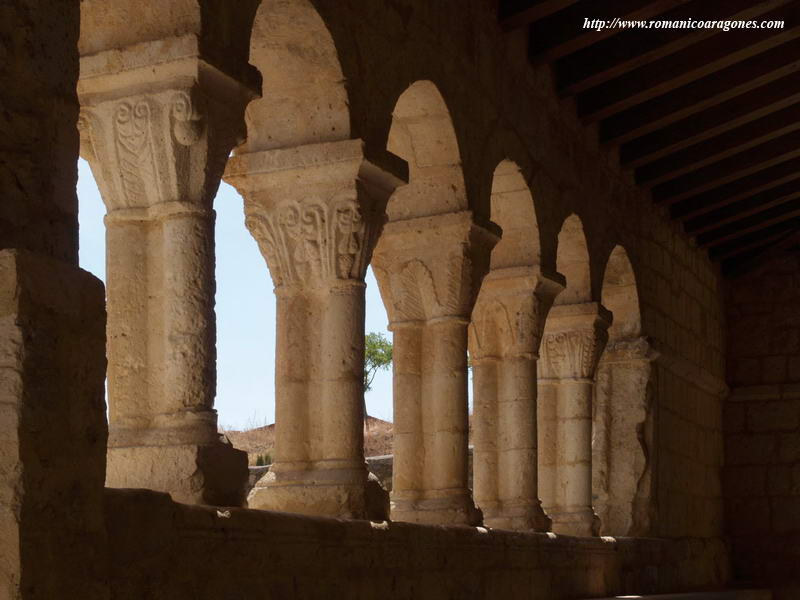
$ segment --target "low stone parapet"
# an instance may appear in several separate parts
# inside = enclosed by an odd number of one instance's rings
[[[342,520],[245,509],[223,509],[177,504],[165,494],[147,491],[106,489],[105,510],[110,546],[111,587],[116,598],[190,598],[197,600],[228,598],[379,598],[383,600],[456,598],[517,600],[573,599],[614,595],[674,592],[723,587],[727,579],[727,549],[722,539],[691,539],[577,538],[550,534],[513,532],[463,526],[430,526],[413,524]]]

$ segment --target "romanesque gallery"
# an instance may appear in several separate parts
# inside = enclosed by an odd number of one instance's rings
[[[800,0],[0,0],[0,600],[580,600],[617,597],[671,600],[800,600]],[[224,180],[241,196],[241,235],[256,240],[275,299],[275,461],[250,490],[248,456],[217,431],[214,196]],[[363,450],[365,275],[372,267],[393,337],[391,486],[368,471]],[[77,160],[88,160],[105,206],[106,284],[78,266]]]

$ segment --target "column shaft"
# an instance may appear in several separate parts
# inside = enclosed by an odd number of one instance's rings
[[[476,503],[484,513],[486,523],[499,508],[499,495],[498,474],[499,470],[498,445],[499,414],[498,401],[498,365],[496,359],[472,359],[473,376],[474,422],[473,479],[474,497]]]
[[[362,473],[364,469],[363,446],[364,341],[365,285],[362,281],[348,281],[333,288],[325,295],[323,324],[320,339],[322,354],[322,374],[324,379],[322,387],[321,410],[316,413],[322,431],[323,441],[322,455],[329,467]]]
[[[421,392],[422,325],[417,323],[393,327],[393,406],[394,423],[392,493],[393,514],[401,514],[412,509],[414,503],[423,489],[424,445]]]
[[[591,405],[593,385],[591,381],[575,381],[563,380],[558,387],[558,415],[557,438],[558,457],[556,474],[559,493],[557,497],[558,511],[562,513],[575,513],[592,514],[591,447],[592,425]],[[567,515],[558,515],[564,519]]]
[[[144,221],[121,220],[117,221],[106,217],[106,279],[108,324],[107,335],[109,416],[111,425],[126,428],[149,427],[155,407],[151,406],[149,366],[150,362],[147,332],[150,320],[148,297],[148,251],[149,224]],[[128,248],[124,253],[117,248]]]
[[[165,359],[162,400],[159,412],[170,416],[177,427],[192,427],[192,422],[201,420],[216,428],[216,414],[212,411],[216,387],[215,363],[216,359],[216,329],[214,309],[215,280],[214,273],[214,211],[178,212],[167,216],[161,223],[163,274],[163,316]],[[209,425],[200,425],[207,430]]]
[[[429,323],[425,328],[423,358],[423,387],[425,391],[424,424],[427,439],[426,453],[429,457],[425,469],[428,497],[452,497],[461,499],[468,496],[468,430],[467,391],[467,323],[460,319],[448,318]]]
[[[516,506],[520,508],[527,506],[538,505],[538,481],[536,427],[536,362],[530,357],[507,357],[500,365],[501,374],[498,407],[498,465],[501,476],[498,482],[499,497],[505,506]]]
[[[277,293],[276,297],[275,388],[275,413],[276,417],[275,438],[275,455],[273,459],[273,471],[292,471],[305,468],[310,456],[310,446],[308,442],[309,422],[309,414],[307,402],[309,374],[315,369],[312,356],[306,356],[299,360],[297,348],[305,349],[308,340],[313,338],[309,331],[312,321],[304,317],[310,311],[308,299],[303,295],[291,293]]]

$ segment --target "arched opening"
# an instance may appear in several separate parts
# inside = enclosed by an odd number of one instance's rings
[[[518,165],[511,160],[504,160],[495,169],[492,182],[491,199],[491,220],[502,228],[503,233],[501,239],[492,251],[491,268],[496,269],[518,266],[531,266],[540,264],[540,254],[539,231],[532,195]]]
[[[255,18],[251,40],[250,61],[261,72],[264,83],[263,97],[248,106],[246,116],[248,135],[242,151],[253,152],[350,139],[350,119],[344,79],[333,40],[320,15],[309,0],[265,0],[260,6]]]
[[[558,236],[557,269],[566,277],[566,287],[556,298],[545,325],[538,366],[538,391],[540,495],[544,509],[552,519],[554,532],[572,535],[596,535],[600,529],[598,519],[593,510],[592,491],[592,399],[597,360],[604,343],[610,317],[607,311],[592,299],[589,254],[582,223],[575,214],[566,219]]]
[[[648,386],[651,372],[648,343],[641,336],[641,316],[635,275],[627,253],[622,246],[616,246],[610,254],[605,270],[601,297],[603,305],[613,313],[613,322],[609,330],[609,340],[598,365],[593,406],[592,484],[594,507],[601,520],[601,532],[605,535],[627,536],[646,533],[649,521],[650,477],[649,455],[651,450],[652,423],[650,419]]]
[[[590,264],[588,249],[582,222],[578,216],[573,214],[565,220],[558,236],[557,263],[557,271],[566,277],[566,288],[558,296],[555,301],[556,305],[576,304],[590,302],[591,298]]]
[[[542,316],[549,310],[553,297],[562,287],[556,281],[540,272],[539,232],[532,196],[517,164],[505,159],[493,172],[490,218],[503,229],[502,237],[492,251],[489,272],[483,281],[472,316],[470,343],[473,371],[474,407],[474,496],[488,526],[499,528],[546,531],[549,525],[539,503],[537,493],[537,468],[536,389],[531,384],[536,378],[536,361]]]
[[[394,347],[394,456],[392,490],[392,519],[416,522],[475,524],[478,518],[468,487],[468,433],[467,320],[474,298],[471,294],[472,266],[467,254],[475,236],[472,216],[467,210],[468,206],[457,140],[447,106],[436,85],[429,81],[417,81],[403,92],[395,106],[386,149],[408,162],[409,184],[398,188],[387,203],[387,222],[373,254],[374,270],[392,326]]]
[[[449,111],[436,85],[430,81],[418,81],[413,84],[401,95],[396,104],[386,149],[407,161],[409,168],[409,184],[398,189],[390,200],[387,210],[390,221],[461,211],[468,208],[458,146]]]

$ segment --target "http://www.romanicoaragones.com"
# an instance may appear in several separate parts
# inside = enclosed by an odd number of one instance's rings
[[[626,20],[617,17],[609,20],[584,18],[583,28],[599,31],[614,29],[717,29],[725,31],[737,29],[782,29],[786,25],[784,20],[698,20],[694,19],[672,20],[661,19],[651,20]]]

